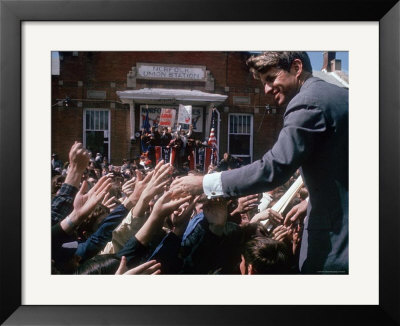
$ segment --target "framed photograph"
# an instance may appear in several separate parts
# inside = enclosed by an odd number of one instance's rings
[[[140,325],[241,324],[322,324],[361,323],[396,325],[400,323],[399,302],[399,239],[398,203],[399,89],[399,21],[400,7],[397,1],[369,1],[362,6],[356,1],[330,3],[332,7],[316,1],[264,1],[151,1],[144,3],[129,1],[4,1],[0,3],[1,23],[0,150],[1,259],[0,290],[1,321],[6,325],[21,324],[99,324],[103,323]],[[41,230],[48,228],[50,174],[47,166],[51,145],[51,51],[256,51],[270,49],[320,51],[349,51],[350,85],[350,275],[298,275],[282,277],[190,276],[164,276],[157,278],[87,278],[50,274],[48,259],[50,236]],[[202,118],[201,130],[207,130],[206,111],[199,114]],[[94,91],[89,95],[95,98],[103,95]],[[191,66],[191,70],[205,72],[196,66]]]

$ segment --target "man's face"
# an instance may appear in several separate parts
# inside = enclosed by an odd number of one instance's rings
[[[285,108],[292,98],[297,94],[298,90],[298,74],[293,64],[289,72],[285,70],[276,68],[271,68],[266,72],[260,75],[260,79],[264,87],[264,91],[266,95],[270,96],[272,100],[271,105]]]

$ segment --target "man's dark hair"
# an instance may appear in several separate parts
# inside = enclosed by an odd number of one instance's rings
[[[247,266],[251,264],[255,273],[260,274],[291,274],[291,254],[289,249],[285,243],[270,238],[265,236],[257,236],[246,242],[243,249],[243,255]]]
[[[303,65],[303,69],[308,72],[312,74],[312,68],[311,63],[309,57],[307,53],[303,51],[268,51],[256,56],[251,56],[246,62],[250,69],[256,79],[259,79],[259,75],[268,71],[269,69],[274,68],[282,69],[288,71],[290,71],[291,66],[294,60],[297,59],[301,60]]]
[[[79,266],[75,273],[76,274],[84,275],[105,274],[114,274],[118,269],[120,263],[120,259],[113,254],[106,254],[104,255],[98,255],[88,260]]]

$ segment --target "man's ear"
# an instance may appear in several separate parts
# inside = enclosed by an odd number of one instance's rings
[[[303,71],[303,65],[301,60],[299,59],[294,59],[293,61],[290,69],[292,73],[294,73],[296,77],[300,77]]]
[[[255,273],[254,269],[252,265],[253,264],[248,264],[247,268],[248,270],[248,275],[254,275]]]

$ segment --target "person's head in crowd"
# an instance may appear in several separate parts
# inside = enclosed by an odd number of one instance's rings
[[[85,275],[115,274],[120,264],[120,259],[116,255],[112,254],[107,254],[103,255],[97,255],[90,259],[79,265],[74,274]]]
[[[94,168],[89,168],[88,171],[88,178],[94,179],[94,181],[97,181],[98,178]]]
[[[51,187],[51,194],[56,194],[61,187],[63,183],[65,180],[65,176],[59,175],[57,175],[52,178]]]
[[[85,169],[85,170],[82,175],[81,180],[82,183],[84,181],[87,180],[88,176],[88,169]]]
[[[298,93],[301,86],[305,80],[312,76],[312,68],[310,60],[306,52],[294,51],[269,51],[256,56],[253,56],[246,61],[255,79],[260,79],[264,86],[264,91],[270,101],[270,104],[279,107],[286,107],[292,98]]]
[[[287,274],[291,273],[291,252],[287,245],[283,242],[278,241],[265,236],[256,236],[244,244],[242,252],[242,260],[240,266],[241,274]]]
[[[110,196],[108,197],[116,197],[114,198],[118,199],[122,197],[122,192],[121,187],[119,182],[115,182],[115,179],[109,191]]]

